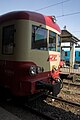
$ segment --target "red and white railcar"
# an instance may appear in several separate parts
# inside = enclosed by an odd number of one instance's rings
[[[59,93],[61,88],[61,83],[62,82],[54,80],[59,76],[56,74],[55,73],[54,66],[56,66],[56,70],[58,68],[60,60],[60,30],[59,26],[55,23],[54,18],[50,16],[45,16],[41,14],[33,12],[25,11],[18,11],[14,12],[11,12],[0,16],[0,86],[2,86],[10,90],[13,95],[18,96],[25,96],[37,93],[45,89],[53,92],[54,95]]]

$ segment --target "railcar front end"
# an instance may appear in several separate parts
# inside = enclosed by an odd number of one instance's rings
[[[33,12],[20,11],[18,12],[13,12],[5,14],[0,17],[0,86],[3,86],[11,91],[12,94],[16,96],[25,96],[33,94],[46,90],[52,92],[54,96],[55,95],[59,94],[61,87],[61,81],[59,77],[59,68],[58,70],[60,59],[60,30],[59,26],[55,23],[54,19],[50,16],[44,16],[41,14]]]

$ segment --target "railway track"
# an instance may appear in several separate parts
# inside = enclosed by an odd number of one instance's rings
[[[45,114],[37,109],[30,106],[26,104],[24,106],[27,110],[27,108],[33,113],[40,116],[41,117],[47,120],[54,120],[54,118],[52,118],[52,117]]]
[[[79,115],[75,115],[69,111],[69,112],[62,109],[48,104],[44,102],[39,100],[40,101],[34,101],[36,102],[29,105],[30,104],[27,105],[26,103],[25,106],[26,110],[28,107],[29,109],[30,110],[38,115],[39,115],[48,120],[65,120],[67,118],[69,120],[70,120],[70,117],[72,120],[71,116],[76,116],[77,118],[76,119],[78,120],[78,117],[80,120],[80,116]],[[64,102],[71,105],[76,105],[74,106],[80,107],[80,104],[74,103],[64,100],[60,99],[61,98],[54,97],[50,95],[46,96],[52,98],[50,99],[55,99],[55,100]],[[64,115],[65,113],[65,117],[63,117]]]
[[[37,116],[39,118],[36,120],[46,120],[44,119],[49,120],[64,120],[68,119],[69,120],[74,120],[72,119],[77,120],[79,120],[80,118],[80,116],[78,115],[76,115],[70,112],[70,111],[68,112],[60,108],[58,108],[54,106],[48,104],[43,101],[41,97],[41,99],[39,98],[35,99],[37,100],[33,100],[27,103],[28,102],[22,102],[21,100],[20,104],[18,101],[18,103],[14,101],[10,101],[10,104],[9,101],[7,102],[2,101],[2,103],[0,103],[1,106],[11,112],[22,120],[25,120],[26,120],[27,116],[29,117],[27,113],[31,112],[30,113],[30,115],[33,114]],[[56,97],[54,98],[53,96],[49,95],[47,96],[50,97],[52,100],[53,98],[59,100],[60,102],[60,98],[56,98]],[[30,119],[30,120],[34,120],[32,119],[34,118]],[[25,116],[25,119],[24,118]]]
[[[80,82],[78,83],[71,82],[67,82],[63,81],[63,84],[74,86],[80,87]]]
[[[62,91],[65,92],[66,95],[67,93],[70,94],[75,94],[80,95],[80,81],[79,80],[74,82],[73,82],[70,80],[63,80],[63,87]],[[76,97],[77,97],[77,96],[76,95]]]
[[[53,99],[59,101],[69,104],[75,106],[80,107],[80,103],[73,102],[66,100],[56,97],[49,95],[48,96],[48,97]]]

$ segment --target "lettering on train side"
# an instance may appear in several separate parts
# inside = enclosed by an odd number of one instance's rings
[[[57,55],[51,54],[50,54],[47,60],[48,61],[57,61]]]

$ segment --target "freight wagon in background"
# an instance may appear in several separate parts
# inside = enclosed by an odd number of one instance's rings
[[[61,88],[61,84],[62,84],[61,80],[59,77],[59,73],[58,69],[60,60],[60,44],[61,46],[60,35],[61,31],[59,27],[55,22],[55,19],[51,16],[45,16],[41,14],[33,12],[27,11],[17,11],[8,13],[5,14],[0,16],[0,86],[5,88],[9,90],[13,95],[18,96],[29,96],[44,91],[48,91],[52,92],[53,96],[59,94]]]

